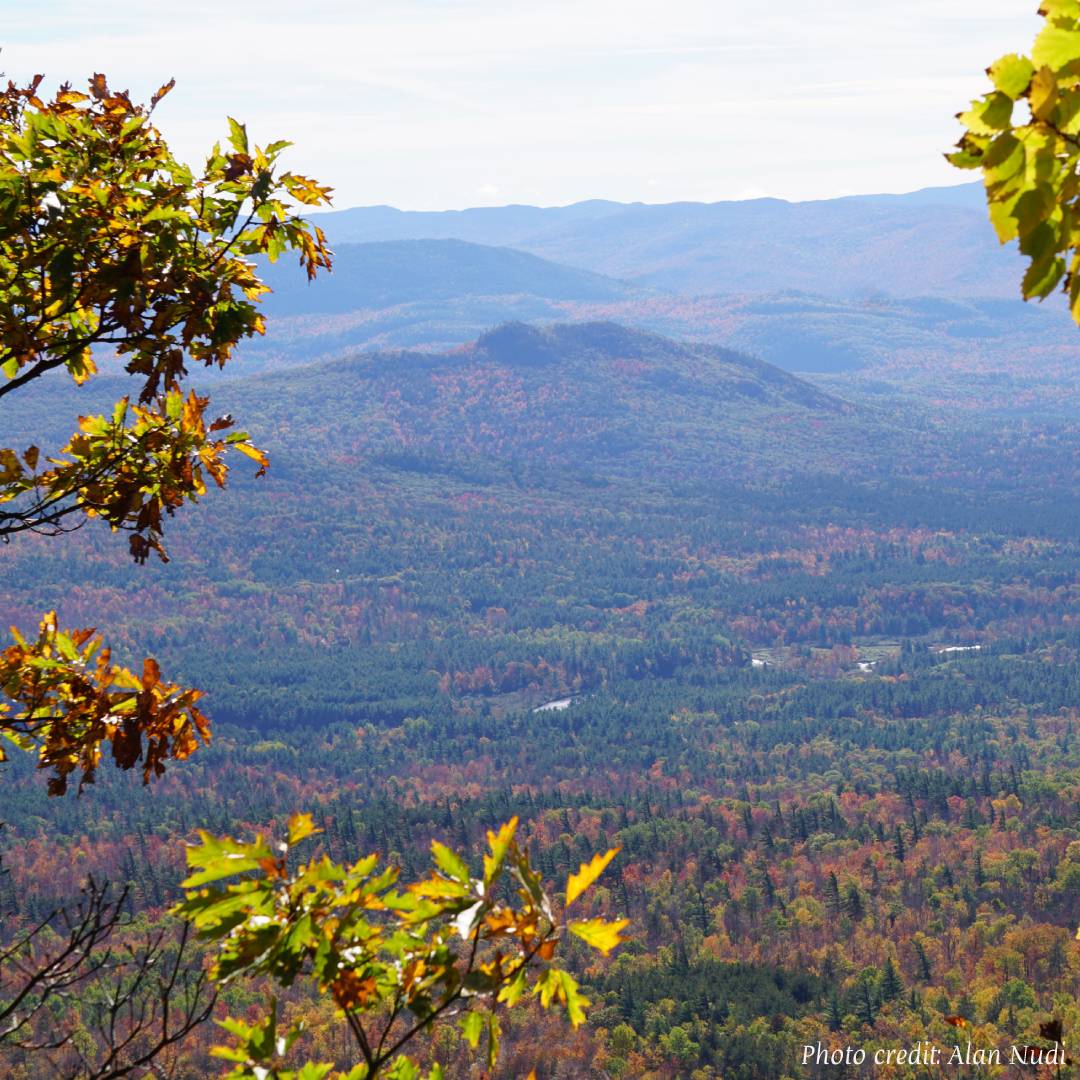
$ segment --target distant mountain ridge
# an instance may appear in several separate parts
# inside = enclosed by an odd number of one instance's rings
[[[614,279],[570,266],[560,265],[522,251],[453,239],[413,239],[364,243],[336,243],[333,272],[308,283],[300,278],[292,264],[260,262],[259,274],[272,290],[262,305],[269,316],[336,314],[363,309],[376,310],[419,301],[429,302],[467,296],[525,295],[551,300],[609,301],[629,297],[634,288]]]
[[[274,292],[265,298],[269,333],[244,345],[245,371],[322,361],[356,350],[420,349],[435,352],[465,345],[500,323],[612,322],[685,341],[706,342],[756,356],[790,372],[844,377],[848,396],[864,386],[877,397],[889,385],[907,393],[961,401],[977,393],[984,406],[1010,411],[1069,410],[1080,400],[1080,336],[1062,304],[1032,305],[1013,298],[889,298],[882,293],[858,299],[829,298],[808,290],[787,290],[694,297],[637,286],[512,250],[448,239],[338,245],[335,272],[308,284],[293,266],[280,263],[264,269]]]
[[[1080,398],[1077,330],[1060,302],[1026,306],[1017,297],[1016,252],[1000,248],[985,217],[981,187],[970,185],[891,196],[861,196],[798,205],[777,200],[656,206],[595,201],[562,208],[502,207],[440,213],[411,213],[380,206],[320,215],[336,245],[335,271],[309,284],[287,264],[259,265],[273,291],[265,300],[270,332],[243,348],[248,370],[329,360],[352,350],[419,349],[435,353],[467,344],[500,323],[614,322],[686,341],[705,342],[752,354],[789,371],[844,379],[844,394],[881,400],[890,393],[1006,411],[1069,411]],[[404,232],[441,234],[427,238],[342,240],[351,235],[382,236]],[[519,249],[533,244],[546,255]]]
[[[831,297],[860,298],[879,293],[895,296],[1016,297],[1020,259],[1014,250],[1000,248],[989,225],[979,184],[892,195],[853,196],[798,204],[771,199],[711,203],[625,204],[597,200],[553,208],[514,206],[436,212],[402,211],[387,207],[361,207],[318,215],[334,244],[412,239],[453,239],[519,249],[558,262],[646,286],[693,295],[800,289]]]

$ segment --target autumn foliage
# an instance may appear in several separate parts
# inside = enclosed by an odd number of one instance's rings
[[[152,122],[153,111],[173,85],[163,86],[144,108],[96,74],[86,94],[64,85],[50,101],[39,96],[41,76],[23,88],[9,82],[0,100],[0,399],[53,370],[64,369],[77,384],[95,375],[101,358],[113,353],[137,384],[137,407],[122,399],[109,417],[82,417],[77,431],[58,454],[0,448],[0,537],[27,531],[57,531],[82,514],[103,519],[115,530],[128,531],[132,556],[143,562],[152,550],[163,556],[163,517],[205,493],[205,475],[224,485],[226,448],[236,449],[267,464],[245,433],[218,434],[233,427],[232,419],[206,417],[208,400],[182,388],[189,364],[224,367],[239,340],[264,331],[257,300],[267,291],[246,256],[297,250],[309,277],[331,264],[323,233],[291,212],[292,204],[314,206],[327,201],[330,190],[276,165],[288,142],[251,147],[244,126],[230,119],[228,150],[215,146],[199,174],[175,159]]]
[[[14,643],[0,655],[0,689],[7,701],[0,700],[0,734],[8,743],[37,755],[39,768],[49,772],[49,794],[64,795],[73,772],[79,775],[79,786],[93,782],[105,745],[119,769],[129,770],[141,761],[144,783],[163,773],[167,759],[183,760],[211,736],[209,723],[197,705],[202,693],[162,681],[158,663],[152,658],[145,659],[141,676],[111,662],[111,654],[91,628],[68,632],[58,628],[56,612],[49,612],[42,621],[37,639],[29,642],[13,628]],[[6,754],[0,743],[0,762]]]

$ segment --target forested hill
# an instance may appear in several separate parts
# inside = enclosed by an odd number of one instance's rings
[[[472,344],[443,353],[362,353],[247,380],[221,391],[221,400],[264,430],[279,430],[282,417],[307,446],[324,446],[331,456],[388,455],[400,466],[439,472],[469,465],[470,475],[491,480],[511,462],[589,470],[601,469],[650,480],[659,473],[684,478],[700,473],[731,476],[749,468],[781,468],[810,454],[835,453],[856,443],[849,436],[853,406],[768,363],[711,345],[687,344],[610,323],[555,325],[541,328],[509,322],[483,335]]]
[[[290,263],[260,261],[259,274],[273,290],[263,302],[268,315],[317,315],[342,313],[362,309],[381,309],[417,301],[431,302],[454,297],[523,295],[555,300],[610,301],[627,297],[633,290],[624,283],[572,267],[560,265],[524,252],[449,239],[337,244],[334,256],[334,272],[307,283]]]
[[[554,208],[514,206],[442,212],[402,212],[389,207],[356,208],[318,216],[334,244],[362,241],[449,238],[518,248],[546,258],[644,285],[690,294],[703,294],[800,289],[832,297],[863,297],[871,295],[1015,297],[1020,262],[1015,252],[1000,248],[987,224],[985,205],[977,184],[897,195],[863,196],[799,203],[768,199],[713,203],[629,204],[595,201]]]
[[[270,332],[243,346],[244,371],[330,359],[357,350],[419,349],[439,352],[472,342],[488,328],[509,321],[544,323],[612,321],[681,340],[705,341],[759,357],[792,372],[849,376],[836,385],[841,397],[875,400],[896,392],[913,401],[938,400],[969,408],[1066,416],[1080,398],[1074,326],[1062,304],[1025,305],[1016,297],[1013,252],[998,247],[975,189],[959,187],[894,196],[870,196],[791,205],[777,200],[649,207],[596,202],[561,208],[508,207],[437,213],[407,213],[383,207],[320,215],[336,247],[334,272],[308,284],[289,263],[259,264],[273,290],[264,300]]]

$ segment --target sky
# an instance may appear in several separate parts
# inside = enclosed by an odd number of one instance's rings
[[[1039,25],[1036,0],[506,0],[189,0],[182,4],[129,3],[118,0],[0,0],[0,70],[19,81],[42,71],[50,81],[79,83],[95,70],[144,99],[171,76],[178,85],[158,110],[157,122],[178,156],[195,164],[224,133],[227,114],[245,122],[254,141],[293,140],[288,165],[335,187],[335,207],[387,204],[408,210],[511,204],[562,205],[589,198],[652,202],[711,201],[771,196],[801,201],[857,193],[898,192],[971,180],[941,158],[960,133],[954,114],[986,88],[985,66],[1004,52],[1026,52]]]

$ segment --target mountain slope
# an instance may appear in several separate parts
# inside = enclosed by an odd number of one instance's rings
[[[472,474],[504,475],[508,463],[599,475],[693,478],[737,475],[745,468],[820,455],[830,443],[830,429],[847,427],[850,405],[771,365],[708,344],[687,344],[610,323],[534,326],[511,322],[490,331],[471,344],[449,352],[362,354],[242,381],[216,394],[253,427],[278,431],[285,416],[290,430],[304,429],[306,450],[337,456],[385,459],[427,471],[466,468]]]
[[[206,371],[197,384],[210,392],[216,411],[237,414],[277,461],[296,459],[343,463],[418,455],[436,471],[468,460],[471,471],[504,479],[508,461],[595,477],[598,471],[655,483],[660,474],[698,479],[704,475],[736,477],[746,468],[791,463],[790,472],[839,449],[833,438],[879,420],[809,383],[764,361],[707,343],[686,343],[609,322],[536,325],[504,323],[467,344],[444,352],[366,352],[259,373],[240,363],[230,379]],[[8,425],[8,437],[17,442],[43,432],[60,439],[73,415],[105,410],[124,388],[124,380],[105,376],[82,388],[66,383],[33,387]]]
[[[357,208],[319,216],[334,243],[442,236],[512,246],[547,258],[652,287],[692,294],[800,289],[830,296],[864,296],[880,292],[897,296],[1016,296],[1019,258],[1013,250],[1000,249],[988,224],[977,184],[897,195],[861,196],[801,203],[770,199],[715,203],[623,204],[595,201],[562,208],[507,207],[441,212],[404,212],[385,207]]]
[[[692,297],[643,288],[551,263],[520,252],[455,241],[408,241],[339,246],[335,272],[308,286],[291,266],[275,265],[267,276],[277,291],[266,298],[271,332],[244,345],[245,364],[234,372],[333,358],[351,350],[421,349],[435,352],[472,342],[489,327],[511,320],[538,323],[610,321],[678,339],[708,342],[757,356],[788,371],[843,377],[843,396],[874,382],[876,395],[892,387],[924,397],[948,399],[968,407],[1062,411],[1074,408],[1080,397],[1077,329],[1061,304],[1029,305],[1015,299],[921,297],[844,299],[795,290]]]
[[[335,314],[364,309],[381,309],[417,301],[430,302],[455,298],[523,295],[547,299],[601,301],[626,297],[632,290],[624,284],[580,269],[559,265],[524,252],[456,240],[427,239],[369,243],[338,243],[335,247],[333,273],[321,275],[310,284],[300,277],[292,264],[262,262],[259,273],[273,291],[263,304],[269,316]]]
[[[826,377],[843,397],[903,395],[926,402],[949,403],[966,411],[1025,411],[1034,416],[1074,416],[1080,400],[1080,333],[1061,305],[1035,305],[1012,299],[878,298],[860,301],[834,299],[792,291],[782,293],[693,298],[654,295],[610,303],[566,305],[567,313],[581,320],[612,320],[679,339],[707,341],[759,357],[786,370]]]
[[[334,271],[308,283],[291,262],[260,260],[259,273],[273,291],[262,300],[271,332],[243,345],[248,371],[276,362],[301,363],[337,356],[350,349],[422,348],[436,351],[472,341],[488,327],[507,321],[566,320],[574,304],[617,304],[649,294],[638,287],[577,268],[557,264],[522,251],[457,240],[436,239],[335,244]]]

